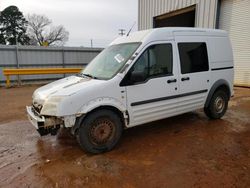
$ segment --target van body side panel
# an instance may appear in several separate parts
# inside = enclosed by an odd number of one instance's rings
[[[221,80],[225,80],[228,84],[230,88],[231,95],[233,95],[233,90],[234,70],[234,65],[232,47],[229,39],[228,36],[212,36],[214,37],[209,36],[207,37],[208,41],[209,61],[210,61],[211,81],[211,87],[217,81],[223,79]]]

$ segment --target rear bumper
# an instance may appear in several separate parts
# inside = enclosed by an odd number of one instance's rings
[[[42,116],[37,115],[36,111],[35,110],[32,106],[26,106],[26,110],[27,112],[28,118],[31,124],[32,124],[38,131],[39,127],[43,127],[45,122],[45,118]]]

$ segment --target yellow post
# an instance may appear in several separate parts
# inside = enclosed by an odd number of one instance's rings
[[[6,87],[10,87],[10,76],[8,75],[6,75]]]

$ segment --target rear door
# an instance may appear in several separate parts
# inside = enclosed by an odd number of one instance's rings
[[[210,79],[208,54],[207,49],[208,50],[206,37],[202,36],[176,36],[175,38],[178,51],[178,57],[180,73],[179,77],[180,83],[180,95],[179,99],[182,104],[182,112],[186,112],[200,108],[204,107],[204,105],[210,86]]]

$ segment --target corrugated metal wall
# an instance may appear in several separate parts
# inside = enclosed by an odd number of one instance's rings
[[[5,77],[3,76],[2,69],[5,68],[24,68],[41,67],[45,68],[46,67],[83,67],[89,63],[97,54],[101,52],[102,48],[87,48],[65,47],[44,47],[22,46],[10,46],[0,45],[0,84],[3,84],[5,81]],[[29,75],[25,76],[20,76],[20,80],[33,80],[50,79],[54,79],[63,77],[63,75]],[[10,80],[16,80],[17,78],[13,75]]]
[[[250,37],[249,33],[250,27],[250,0],[138,0],[139,2],[138,29],[141,30],[148,29],[153,27],[153,18],[164,14],[194,5],[196,6],[195,27],[199,27],[214,28],[218,27],[221,29],[228,31],[232,43],[234,55],[235,71],[235,84],[238,85],[250,86],[250,70],[249,66],[250,52]],[[219,12],[218,10],[217,6],[220,6]]]
[[[196,5],[196,11],[195,26],[198,27],[214,28],[216,24],[217,2],[217,0],[139,0],[139,2],[138,29],[141,30],[148,29],[153,27],[153,18],[160,15],[180,9],[193,5]]]
[[[221,0],[221,7],[219,23],[219,28],[228,31],[232,44],[233,48],[235,65],[235,76],[234,80],[236,85],[250,86],[250,29],[250,0]]]

